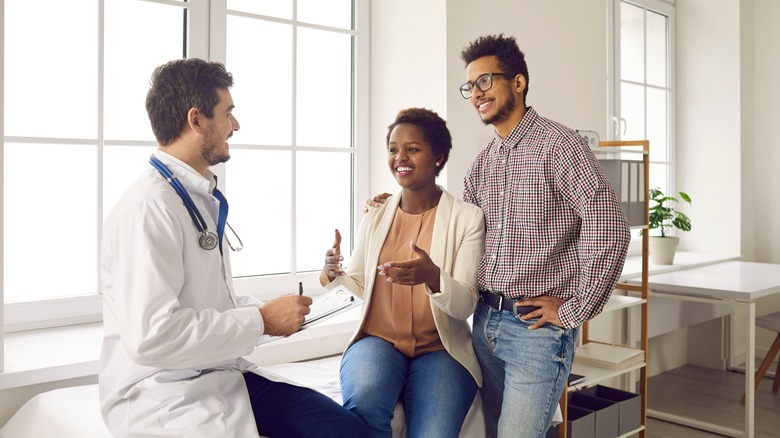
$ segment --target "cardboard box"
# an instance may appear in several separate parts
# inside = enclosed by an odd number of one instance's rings
[[[595,418],[594,436],[600,438],[614,438],[618,436],[618,421],[619,413],[617,404],[611,401],[577,391],[570,394],[569,403],[569,413],[573,406],[590,410],[594,412]]]
[[[575,406],[569,405],[567,419],[567,438],[596,438],[595,431],[595,415],[593,411]],[[549,428],[546,438],[559,438],[559,429],[560,425]]]
[[[601,385],[597,385],[592,387],[580,390],[581,393],[594,396],[614,402],[618,405],[618,431],[619,435],[623,435],[631,431],[638,429],[641,425],[641,397],[637,394]]]

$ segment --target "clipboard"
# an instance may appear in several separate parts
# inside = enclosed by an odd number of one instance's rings
[[[301,327],[302,330],[312,327],[324,321],[362,304],[364,302],[343,285],[340,277],[335,280],[324,287],[325,293],[315,298],[310,308],[310,313],[305,316],[305,320]]]
[[[363,304],[363,300],[358,297],[346,287],[339,276],[334,281],[323,287],[324,292],[316,297],[310,307],[310,313],[305,316],[304,322],[299,331],[315,326],[327,320]],[[257,346],[279,339],[295,335],[283,336],[272,336],[263,334],[259,337],[256,343]]]

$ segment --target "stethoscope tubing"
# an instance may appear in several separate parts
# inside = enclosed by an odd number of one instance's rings
[[[217,245],[208,244],[203,242],[209,242],[209,235],[213,236],[216,244],[216,235],[208,230],[208,226],[198,209],[182,184],[170,170],[156,157],[152,155],[149,160],[151,165],[167,180],[177,193],[184,203],[187,210],[192,220],[201,236],[199,240],[201,247],[208,250],[214,249]]]

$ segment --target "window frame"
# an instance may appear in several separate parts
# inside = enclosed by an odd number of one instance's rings
[[[645,9],[645,14],[649,11],[666,16],[668,20],[667,65],[667,88],[647,84],[646,62],[643,82],[630,81],[630,83],[642,86],[645,94],[644,131],[647,138],[647,88],[661,88],[669,91],[669,100],[667,106],[667,160],[654,159],[651,142],[650,166],[667,166],[667,181],[662,182],[668,193],[674,193],[675,182],[676,164],[675,156],[676,146],[675,104],[676,100],[675,71],[675,4],[665,0],[611,0],[608,10],[608,46],[607,50],[609,83],[608,87],[607,112],[607,140],[637,140],[622,138],[621,128],[625,122],[621,115],[621,87],[624,81],[621,76],[621,4],[626,3]],[[639,254],[641,250],[641,239],[633,235],[628,254]],[[651,187],[659,185],[658,182],[650,181]]]
[[[354,36],[352,65],[353,73],[352,119],[353,123],[352,141],[353,171],[352,196],[353,213],[350,233],[354,234],[361,215],[361,209],[356,204],[356,199],[367,199],[370,178],[368,168],[369,120],[368,116],[369,100],[369,56],[368,28],[370,24],[369,0],[353,0]],[[97,294],[37,301],[5,304],[4,288],[0,286],[0,300],[3,304],[4,312],[0,313],[0,359],[2,359],[3,333],[102,321],[102,298],[99,291],[99,279],[95,278]],[[168,0],[136,0],[170,5],[181,6],[186,11],[186,56],[224,62],[226,45],[227,0],[192,0],[188,2]],[[291,286],[305,280],[309,284],[317,280],[320,272],[294,273],[242,278],[233,280],[239,294],[250,294],[266,299],[292,290]],[[104,146],[114,145],[149,146],[147,141],[106,141],[103,137],[102,126],[104,90],[104,4],[105,0],[98,0],[99,5],[98,44],[98,130],[97,134],[98,162],[102,163]],[[102,234],[104,204],[102,200],[103,165],[98,163],[99,188],[97,195],[98,243]],[[0,233],[4,233],[2,213],[4,208],[2,184],[0,180]],[[0,135],[5,141],[12,140],[5,137],[3,128],[4,114],[4,102],[0,107]],[[4,94],[4,69],[0,69],[0,99]],[[0,250],[0,285],[3,281],[3,265],[4,250]],[[224,165],[219,165],[212,169],[219,176],[224,176]],[[0,35],[0,56],[4,56],[4,35]],[[4,1],[0,0],[0,19],[4,19]],[[4,149],[0,147],[0,166],[4,160]],[[40,141],[34,138],[22,138],[26,142]]]
[[[608,121],[607,140],[624,140],[621,136],[621,127],[625,120],[621,118],[621,85],[623,81],[620,68],[620,35],[621,25],[620,8],[622,3],[627,3],[665,16],[669,19],[668,28],[668,48],[667,59],[668,89],[670,94],[667,117],[668,121],[667,144],[669,149],[667,153],[668,161],[654,160],[650,154],[651,164],[666,164],[669,168],[670,181],[666,181],[669,187],[673,187],[674,178],[675,134],[675,64],[675,8],[674,4],[664,0],[613,0],[609,10],[610,20],[608,44],[608,61],[610,72],[610,83],[608,90],[610,94],[607,100]],[[637,85],[643,86],[646,94],[647,88],[664,88],[650,85],[645,81],[641,83],[631,82]],[[645,128],[647,124],[647,114],[645,110]]]

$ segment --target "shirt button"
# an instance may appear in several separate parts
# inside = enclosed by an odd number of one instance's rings
[[[504,194],[503,190],[502,192],[501,190],[499,193],[500,196],[503,196]]]

